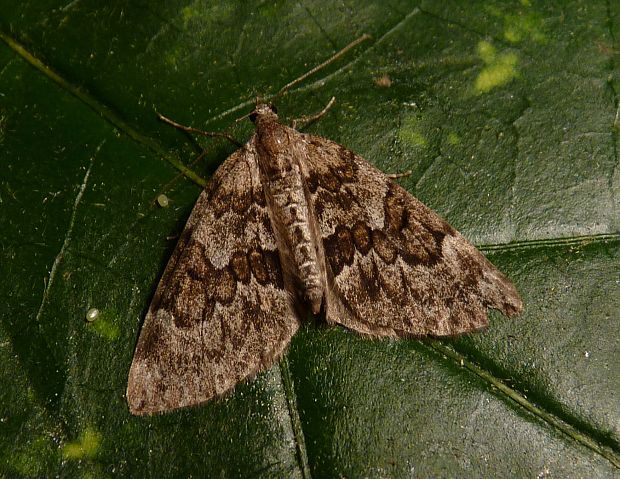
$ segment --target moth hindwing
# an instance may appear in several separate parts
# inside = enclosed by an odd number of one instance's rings
[[[274,111],[266,105],[258,104],[253,114],[256,130],[249,142],[230,156],[219,168],[199,198],[157,288],[142,329],[130,371],[127,395],[132,414],[148,414],[198,404],[232,389],[241,380],[269,367],[286,349],[306,310],[324,314],[326,320],[372,337],[443,336],[473,331],[486,326],[489,306],[511,316],[522,311],[522,302],[513,284],[486,259],[478,250],[439,216],[359,156],[332,141],[299,132],[280,123]]]

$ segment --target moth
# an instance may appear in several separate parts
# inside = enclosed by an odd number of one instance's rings
[[[338,324],[366,336],[391,338],[458,335],[483,328],[488,325],[487,308],[494,308],[509,316],[522,312],[522,302],[513,284],[455,229],[390,178],[350,150],[328,139],[300,132],[279,122],[274,107],[259,102],[251,115],[256,131],[248,142],[224,161],[199,197],[161,279],[142,327],[130,371],[126,395],[132,414],[151,414],[199,404],[229,391],[238,383],[271,366],[283,353],[308,312],[323,315],[328,324]]]

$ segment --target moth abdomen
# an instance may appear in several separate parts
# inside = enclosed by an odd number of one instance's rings
[[[293,275],[291,282],[297,290],[297,296],[306,300],[315,314],[319,313],[323,301],[324,291],[324,276],[319,259],[320,249],[317,231],[311,227],[313,214],[302,172],[302,158],[294,143],[289,142],[291,135],[299,134],[282,125],[272,123],[269,118],[274,114],[270,111],[266,114],[267,120],[261,120],[262,113],[258,111],[257,128],[260,133],[255,136],[257,160],[269,209],[273,230],[278,242],[281,261],[286,265],[283,269]],[[266,135],[263,129],[267,129],[270,134]]]

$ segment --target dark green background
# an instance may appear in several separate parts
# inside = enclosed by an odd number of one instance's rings
[[[7,477],[489,477],[620,477],[620,313],[620,172],[617,149],[620,6],[612,2],[565,1],[415,2],[402,1],[290,2],[168,2],[28,1],[0,0],[0,234],[0,476]],[[388,172],[414,171],[400,182],[474,241],[516,282],[526,306],[523,316],[509,319],[493,312],[488,332],[448,341],[370,341],[342,329],[309,324],[296,336],[284,361],[226,397],[200,407],[151,418],[130,417],[124,397],[127,374],[140,324],[159,277],[200,189],[171,164],[181,160],[205,179],[235,148],[221,141],[196,141],[157,121],[155,111],[203,129],[222,130],[251,109],[255,96],[271,94],[363,33],[373,36],[335,64],[315,75],[277,103],[282,116],[289,119],[319,110],[334,95],[337,105],[309,130],[340,142]],[[246,120],[232,129],[237,138],[248,139],[252,125]],[[169,209],[158,208],[153,199],[164,191],[172,201]],[[83,318],[93,306],[102,316],[90,325]],[[203,145],[205,160],[191,164]],[[392,84],[380,85],[385,74]]]

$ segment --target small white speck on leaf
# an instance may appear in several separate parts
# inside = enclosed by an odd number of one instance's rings
[[[168,197],[164,194],[160,194],[157,198],[157,203],[160,207],[165,208],[169,206],[169,201]]]
[[[87,322],[91,322],[95,321],[98,317],[100,313],[98,309],[96,308],[92,308],[88,310],[86,314],[86,318],[85,318]]]

